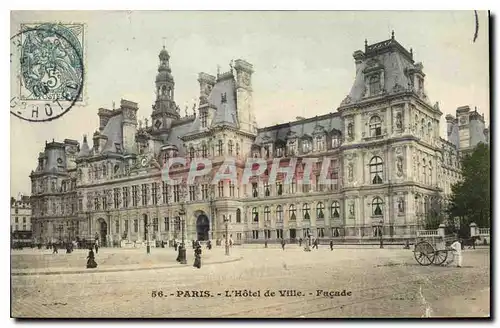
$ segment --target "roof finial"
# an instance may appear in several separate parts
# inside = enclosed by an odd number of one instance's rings
[[[163,39],[163,49],[165,49],[166,45],[166,37],[161,38]]]
[[[413,58],[413,50],[414,49],[410,48],[410,53]]]
[[[112,109],[115,110],[115,101],[112,101]]]
[[[365,47],[369,46],[368,45],[367,39],[365,37]]]
[[[394,35],[394,30],[392,30],[391,36],[391,40],[392,38],[394,41],[395,36]]]
[[[220,65],[217,65],[217,77],[219,77],[220,73]]]

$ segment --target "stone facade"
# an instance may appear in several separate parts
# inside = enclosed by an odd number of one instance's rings
[[[236,243],[303,238],[310,234],[320,238],[367,239],[390,235],[393,239],[414,237],[424,218],[443,196],[450,193],[450,186],[460,178],[459,157],[463,137],[453,139],[454,134],[449,132],[450,142],[439,137],[439,124],[442,114],[438,103],[432,104],[427,94],[423,64],[413,61],[413,55],[393,38],[371,45],[365,44],[365,50],[354,52],[356,76],[351,90],[334,113],[258,129],[253,108],[252,65],[244,60],[232,61],[229,71],[215,75],[199,73],[200,94],[199,103],[191,115],[182,116],[174,98],[175,85],[167,52],[164,48],[159,55],[160,62],[155,83],[156,100],[152,108],[151,123],[137,121],[137,103],[122,100],[118,109],[98,109],[100,124],[89,147],[86,135],[81,146],[74,140],[47,143],[36,170],[31,174],[34,234],[44,240],[56,238],[98,238],[106,245],[121,245],[124,241],[142,243],[146,240],[170,240],[184,236],[187,240],[224,238],[226,231]],[[270,164],[279,157],[285,164],[298,157],[298,171],[303,167],[304,159],[312,157],[329,162],[328,176],[332,181],[327,185],[318,183],[322,162],[313,165],[312,185],[303,184],[297,176],[287,185],[281,178],[271,184],[266,174],[245,184],[224,181],[214,186],[207,177],[197,178],[194,185],[168,186],[162,179],[162,164],[173,157],[210,158],[215,169],[228,157],[235,157],[240,177],[246,158],[262,158]],[[171,178],[185,173],[185,167],[172,167]],[[478,140],[472,138],[467,147]]]
[[[10,228],[11,232],[22,231],[31,231],[31,213],[30,196],[19,196],[17,199],[13,197],[11,199],[11,211]]]

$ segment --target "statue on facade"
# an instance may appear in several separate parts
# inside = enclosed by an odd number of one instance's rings
[[[402,157],[398,157],[396,163],[397,168],[397,172],[398,176],[402,176],[403,174],[403,161]]]
[[[399,213],[404,213],[404,200],[401,196],[398,200],[398,209]]]
[[[397,129],[401,129],[402,127],[402,120],[401,113],[398,113],[396,117],[396,127]]]
[[[349,123],[347,129],[347,133],[349,138],[353,138],[353,123]]]
[[[353,165],[351,164],[349,164],[348,169],[348,177],[349,181],[352,181],[353,179]]]
[[[355,214],[354,205],[352,202],[349,206],[349,212],[351,216],[354,216]]]

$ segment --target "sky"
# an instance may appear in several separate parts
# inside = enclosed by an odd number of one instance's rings
[[[364,50],[364,39],[370,44],[389,39],[393,29],[397,41],[408,49],[412,47],[415,61],[424,63],[425,87],[432,104],[438,100],[443,114],[441,121],[441,136],[446,137],[444,116],[455,113],[457,107],[465,105],[479,109],[489,126],[489,41],[487,12],[479,12],[479,29],[476,41],[472,42],[476,26],[474,11],[406,11],[380,12],[362,11],[350,12],[328,11],[242,11],[236,12],[214,11],[174,11],[60,11],[56,12],[30,11],[11,12],[11,35],[16,34],[21,23],[46,22],[85,23],[85,66],[84,105],[74,107],[58,120],[42,123],[30,123],[10,115],[11,177],[11,195],[29,194],[31,186],[29,175],[37,166],[38,153],[44,151],[45,141],[71,139],[81,142],[84,134],[91,136],[98,127],[97,109],[102,107],[111,109],[114,101],[117,108],[122,98],[139,103],[138,119],[149,118],[154,97],[154,80],[157,72],[159,52],[164,44],[171,57],[170,63],[175,81],[175,99],[184,116],[184,107],[189,106],[189,113],[199,95],[198,73],[202,71],[216,76],[218,65],[222,72],[228,71],[230,60],[243,59],[253,64],[255,72],[252,78],[255,113],[259,127],[292,121],[298,116],[309,117],[336,111],[341,102],[349,92],[355,78],[355,67],[352,55],[355,50]]]

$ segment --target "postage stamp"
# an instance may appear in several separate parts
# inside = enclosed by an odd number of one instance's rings
[[[11,114],[27,121],[38,122],[50,121],[67,113],[75,103],[83,102],[84,70],[84,24],[38,23],[40,24],[21,24],[20,31],[11,38],[11,74],[16,76],[17,91],[11,87]]]

